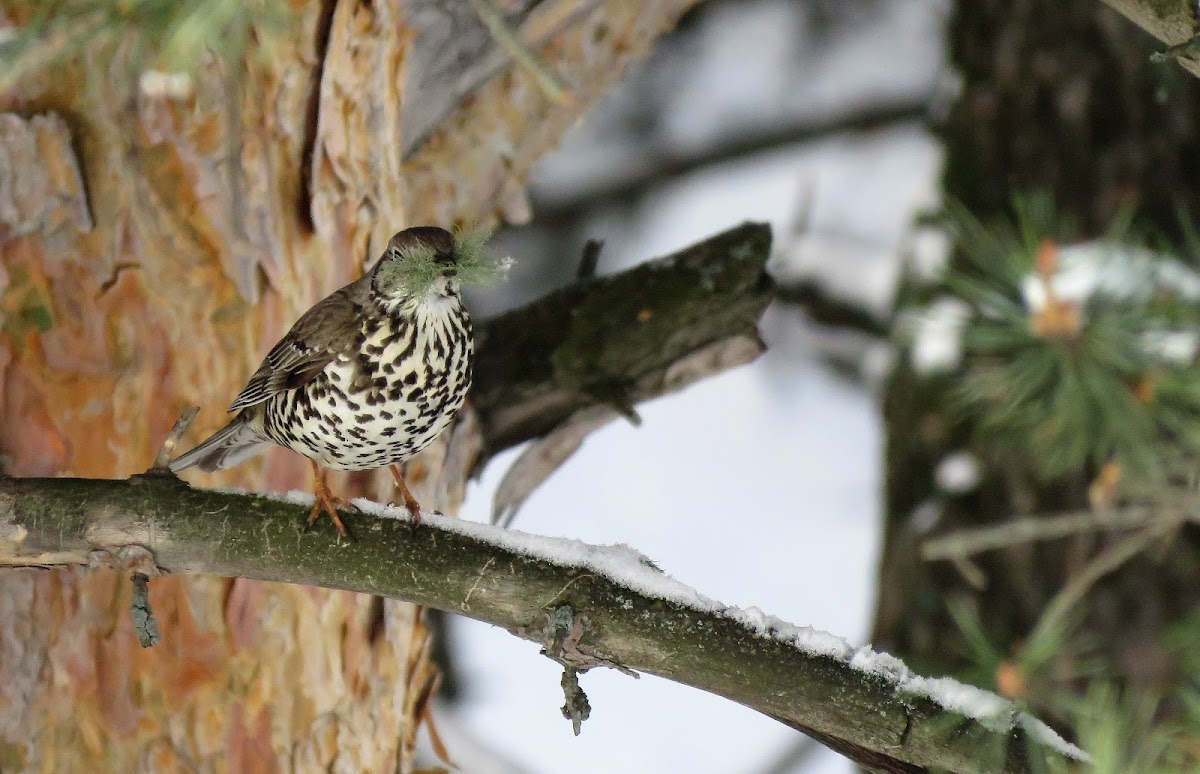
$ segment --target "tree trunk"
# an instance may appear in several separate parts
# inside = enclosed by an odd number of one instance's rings
[[[231,63],[212,59],[197,67],[192,94],[175,97],[138,87],[129,31],[114,43],[92,42],[73,59],[31,72],[0,94],[0,317],[0,452],[7,475],[125,476],[148,468],[174,418],[189,404],[203,406],[192,441],[225,422],[224,409],[267,349],[313,301],[358,276],[394,231],[409,225],[521,216],[522,184],[532,163],[692,0],[510,3],[511,16],[541,59],[573,88],[570,104],[553,105],[526,71],[512,68],[475,18],[433,0],[329,0],[287,5],[279,30],[251,29],[246,55]],[[407,771],[432,672],[415,608],[365,595],[243,580],[169,577],[152,582],[151,599],[167,636],[156,648],[140,649],[128,621],[130,582],[112,571],[8,570],[0,577],[0,771]],[[468,419],[408,466],[415,495],[427,508],[456,511],[479,443],[477,425]],[[264,459],[198,483],[282,490],[308,487],[307,464],[299,456],[276,450]],[[430,39],[471,78],[428,67],[419,81],[405,80],[409,63]],[[401,128],[408,110],[441,111],[425,142],[403,157]],[[339,493],[389,499],[390,487],[376,475],[357,475],[336,483]],[[35,6],[18,0],[0,0],[0,23],[27,24]]]
[[[1111,10],[1090,0],[1033,0],[1016,4],[989,0],[959,3],[949,31],[952,60],[964,79],[964,89],[941,132],[946,144],[945,192],[984,221],[1012,217],[1012,193],[1051,192],[1060,218],[1074,220],[1083,239],[1100,236],[1124,208],[1134,207],[1139,218],[1166,234],[1179,235],[1178,204],[1191,214],[1200,206],[1200,137],[1197,133],[1200,82],[1174,64],[1151,65],[1149,53],[1162,47]],[[917,376],[907,364],[900,367],[886,389],[886,503],[884,552],[873,642],[921,667],[963,672],[972,665],[964,637],[947,610],[952,601],[974,612],[991,644],[1013,662],[1053,596],[1084,564],[1116,539],[1102,532],[1012,547],[975,556],[984,586],[971,585],[950,562],[922,560],[917,544],[924,538],[921,512],[939,508],[938,532],[1002,523],[1016,516],[1089,508],[1088,490],[1099,470],[1078,470],[1052,485],[1031,483],[1022,461],[984,471],[981,487],[969,495],[947,498],[935,484],[935,470],[945,455],[970,446],[973,429],[945,413],[947,386]],[[1182,531],[1166,553],[1139,556],[1097,582],[1077,609],[1083,616],[1079,632],[1098,643],[1097,655],[1119,678],[1145,688],[1170,684],[1174,665],[1162,646],[1163,631],[1200,600],[1200,564],[1194,532]],[[990,678],[1000,691],[1037,700],[1038,690],[1002,667]],[[1046,694],[1072,682],[1065,675],[1078,674],[1070,654],[1059,654],[1047,674]]]

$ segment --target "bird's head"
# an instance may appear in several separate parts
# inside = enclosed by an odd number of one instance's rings
[[[500,273],[499,267],[486,256],[483,248],[489,235],[483,229],[469,229],[454,234],[439,227],[424,226],[406,229],[394,235],[372,273],[372,287],[383,297],[394,300],[430,296],[457,297],[461,283],[473,284],[488,281]]]

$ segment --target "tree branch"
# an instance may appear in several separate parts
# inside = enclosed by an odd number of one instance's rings
[[[560,198],[533,197],[531,204],[538,225],[547,226],[576,222],[586,215],[609,206],[633,202],[655,187],[701,168],[746,158],[766,151],[847,134],[863,134],[909,122],[919,122],[928,119],[936,98],[929,94],[919,94],[851,108],[841,114],[805,119],[789,124],[752,129],[732,137],[721,139],[703,148],[682,150],[665,143],[648,150],[643,164],[618,178],[595,181],[591,186]]]
[[[672,375],[673,366],[690,356],[734,339],[758,338],[757,323],[773,292],[764,267],[770,252],[771,232],[768,224],[746,223],[661,259],[650,261],[616,275],[579,282],[481,325],[477,333],[477,352],[471,400],[480,417],[485,449],[480,465],[491,455],[527,440],[544,436],[589,407],[607,404],[629,415],[633,404],[659,396],[680,387]]]
[[[1193,4],[1185,2],[1165,3],[1152,0],[1104,0],[1105,4],[1111,7],[1168,46],[1175,47],[1192,39],[1197,33],[1197,21]],[[1200,63],[1186,55],[1176,57],[1179,64],[1194,75],[1200,77]]]
[[[921,546],[921,557],[926,560],[949,560],[968,557],[980,553],[1030,542],[1047,541],[1089,531],[1141,528],[1164,522],[1177,526],[1187,521],[1200,522],[1200,515],[1195,508],[1197,504],[1186,500],[1174,507],[1161,505],[1138,505],[1115,509],[1093,509],[1061,514],[1023,518],[984,527],[959,530],[925,540]]]
[[[300,528],[309,505],[300,496],[281,499],[192,488],[171,475],[153,472],[126,480],[0,478],[0,565],[23,566],[110,563],[120,556],[149,550],[160,570],[290,582],[383,595],[457,613],[496,625],[539,643],[559,642],[561,652],[547,654],[580,670],[602,663],[656,674],[742,703],[807,733],[878,770],[911,772],[936,767],[956,772],[1023,772],[1074,751],[1046,728],[998,697],[958,684],[915,677],[896,659],[848,647],[843,640],[749,611],[726,608],[660,573],[648,560],[625,547],[599,547],[568,540],[538,537],[433,515],[416,527],[397,510],[356,501],[371,512],[357,515],[359,542],[341,545],[326,521],[307,533]],[[566,607],[586,623],[564,638],[554,633],[551,622]]]

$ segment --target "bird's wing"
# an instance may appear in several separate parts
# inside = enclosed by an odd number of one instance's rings
[[[355,283],[336,292],[319,302],[301,316],[284,337],[271,349],[258,369],[229,407],[230,412],[260,403],[279,393],[298,388],[310,381],[335,359],[350,352],[359,333],[365,309],[359,298],[361,288]]]

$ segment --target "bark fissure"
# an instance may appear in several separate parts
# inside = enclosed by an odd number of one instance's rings
[[[305,110],[304,130],[300,159],[299,197],[297,203],[298,222],[310,232],[316,230],[311,211],[312,187],[312,162],[317,142],[321,86],[337,0],[321,0],[321,9],[316,24],[314,39],[314,50],[315,60],[312,70],[312,84]]]

